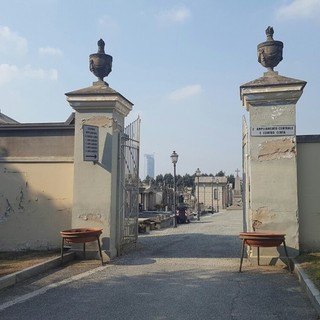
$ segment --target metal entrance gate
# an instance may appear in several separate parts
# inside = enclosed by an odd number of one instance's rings
[[[249,138],[249,132],[245,117],[243,117],[242,122],[242,161],[243,183],[242,197],[243,209],[243,231],[247,231],[248,227],[249,219],[250,219],[249,214],[251,205],[250,201],[251,197],[250,190],[250,163],[249,158],[250,160]]]
[[[120,255],[126,247],[136,243],[138,236],[138,225],[139,203],[139,159],[140,137],[140,117],[126,127],[121,137],[120,152],[120,193],[119,220],[119,224],[120,230],[118,231],[120,238],[119,240],[118,255]]]

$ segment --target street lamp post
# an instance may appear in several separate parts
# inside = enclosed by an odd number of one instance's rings
[[[200,218],[200,209],[199,194],[199,179],[201,172],[199,168],[197,168],[196,173],[195,172],[197,179],[197,219],[199,222]]]
[[[216,180],[217,186],[217,196],[216,194],[217,198],[217,200],[216,198],[217,202],[217,212],[219,212],[219,180],[218,179]]]
[[[176,208],[176,164],[178,160],[178,155],[174,150],[171,156],[171,159],[174,166],[174,189],[173,206],[173,211],[174,215],[173,222],[173,227],[176,228],[177,226]]]
[[[212,187],[211,202],[211,206],[212,212],[211,212],[213,215],[214,211],[214,193],[213,184],[214,178],[212,177],[211,185]]]

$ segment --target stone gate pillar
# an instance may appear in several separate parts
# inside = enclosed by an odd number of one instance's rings
[[[243,105],[249,113],[250,117],[249,145],[247,158],[250,172],[246,173],[249,193],[245,196],[250,198],[245,203],[249,206],[246,210],[247,231],[267,231],[284,232],[286,236],[286,242],[290,256],[295,256],[299,254],[299,232],[297,186],[296,119],[296,105],[307,82],[282,76],[272,69],[282,60],[282,42],[273,40],[273,28],[269,27],[266,31],[267,41],[258,45],[258,61],[269,70],[260,78],[247,83],[240,87],[241,98]],[[264,251],[263,255],[269,256],[278,255],[273,247]]]
[[[90,70],[98,77],[98,81],[89,87],[66,93],[67,100],[75,112],[75,138],[74,161],[73,201],[72,216],[72,228],[103,228],[101,238],[102,250],[110,257],[116,256],[119,244],[120,224],[119,209],[121,196],[120,169],[121,164],[119,160],[120,142],[124,127],[124,119],[132,109],[133,104],[119,93],[112,89],[103,79],[111,72],[112,62],[112,57],[104,53],[104,43],[102,39],[98,43],[98,53],[90,55]],[[92,242],[91,247],[96,249],[96,243]]]

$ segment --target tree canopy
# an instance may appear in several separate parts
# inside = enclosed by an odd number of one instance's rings
[[[174,178],[172,174],[170,173],[163,174],[161,174],[157,175],[155,179],[152,178],[148,176],[142,181],[145,183],[151,185],[155,187],[168,187],[173,188],[174,184]],[[178,189],[185,187],[187,187],[194,188],[195,174],[192,175],[188,174],[182,175],[184,176],[178,175],[176,177],[176,185]],[[223,177],[225,176],[225,172],[221,170],[219,172],[214,175],[215,174],[209,173],[211,174],[203,173],[200,175],[204,176],[212,176]],[[227,176],[228,182],[233,184],[234,186],[234,175],[231,174],[230,176]]]

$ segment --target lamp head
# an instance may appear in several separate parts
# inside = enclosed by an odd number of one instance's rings
[[[175,164],[178,162],[178,155],[174,150],[173,152],[170,157],[171,157],[172,163]]]

